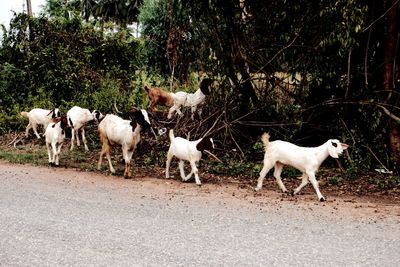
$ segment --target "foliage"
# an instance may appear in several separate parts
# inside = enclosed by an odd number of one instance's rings
[[[69,3],[68,8],[71,9],[79,10],[83,18],[88,22],[92,18],[97,21],[99,21],[103,24],[105,22],[113,22],[118,24],[123,28],[127,28],[127,25],[137,21],[137,17],[139,13],[139,8],[142,4],[142,0],[74,0]]]
[[[130,73],[134,73],[137,64],[136,53],[139,43],[134,40],[127,40],[121,32],[104,36],[89,25],[83,23],[79,17],[64,19],[29,18],[24,14],[19,14],[11,21],[10,28],[3,36],[2,45],[0,49],[0,77],[2,77],[0,84],[1,109],[6,112],[8,117],[18,117],[20,110],[28,110],[35,107],[50,108],[57,105],[65,112],[74,105],[79,105],[92,108],[101,108],[106,112],[111,112],[112,100],[116,98],[110,94],[117,92],[120,94],[119,99],[130,92]],[[11,126],[4,121],[0,121],[2,130]],[[112,88],[111,92],[103,93]]]
[[[170,73],[166,50],[166,43],[168,35],[167,29],[168,27],[167,1],[149,0],[145,1],[140,11],[139,20],[142,26],[141,31],[145,38],[144,40],[146,49],[144,51],[143,55],[145,62],[145,64],[149,66],[150,70],[153,69],[165,74]]]
[[[59,106],[64,112],[74,105],[100,109],[104,113],[111,112],[114,105],[125,112],[134,107],[147,107],[148,101],[143,85],[155,85],[194,92],[203,76],[213,77],[216,82],[204,108],[206,118],[200,125],[179,120],[176,124],[180,131],[197,135],[211,128],[224,151],[237,150],[229,157],[230,173],[259,168],[245,162],[258,162],[262,157],[262,146],[257,142],[262,131],[269,131],[273,139],[283,139],[302,145],[316,146],[330,138],[338,138],[350,144],[349,155],[344,162],[349,170],[348,179],[353,179],[361,169],[370,169],[383,166],[397,172],[398,168],[392,159],[396,157],[390,149],[392,120],[382,111],[382,107],[398,114],[398,80],[392,81],[395,85],[390,99],[385,92],[383,79],[387,25],[386,10],[400,7],[387,0],[344,0],[332,1],[312,0],[254,1],[220,0],[214,1],[148,0],[144,1],[116,0],[88,0],[64,1],[49,0],[42,17],[30,18],[23,14],[15,14],[8,30],[4,29],[0,52],[0,133],[22,128],[22,121],[18,112],[38,106],[45,107]],[[134,38],[127,28],[128,24],[140,20],[142,39]],[[218,171],[225,172],[218,164],[214,168]],[[121,27],[115,32],[114,22]],[[112,23],[109,29],[106,22]]]

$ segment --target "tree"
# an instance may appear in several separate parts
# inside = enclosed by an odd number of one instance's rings
[[[70,9],[79,9],[82,17],[87,23],[91,18],[95,21],[99,21],[102,25],[106,22],[111,22],[115,23],[124,29],[130,24],[137,22],[139,13],[139,9],[142,4],[143,0],[70,0],[69,5]]]
[[[387,34],[385,51],[384,64],[384,74],[383,81],[384,89],[387,93],[387,97],[386,102],[391,102],[397,105],[399,97],[394,101],[392,100],[396,82],[396,74],[399,70],[396,71],[396,50],[398,50],[397,46],[400,40],[400,33],[397,26],[397,13],[400,6],[399,1],[395,0],[389,0],[388,3],[389,11],[388,9],[387,26]],[[395,121],[390,123],[390,143],[393,154],[396,161],[400,167],[400,118]]]
[[[31,0],[26,0],[27,4],[27,12],[28,16],[32,17],[32,11]]]

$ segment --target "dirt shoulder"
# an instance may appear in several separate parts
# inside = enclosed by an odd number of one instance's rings
[[[133,179],[124,179],[123,177],[100,172],[84,171],[74,169],[34,166],[27,164],[15,164],[0,160],[0,169],[4,172],[16,172],[21,180],[28,175],[44,183],[63,183],[69,187],[84,187],[102,191],[115,190],[120,191],[126,197],[133,195],[153,199],[162,199],[166,201],[192,201],[226,206],[230,208],[245,207],[256,211],[279,212],[279,210],[289,208],[295,212],[302,212],[313,213],[317,216],[340,218],[367,219],[371,222],[392,217],[400,222],[400,208],[399,201],[386,198],[344,195],[333,194],[334,190],[329,190],[325,187],[322,189],[327,198],[327,202],[318,202],[314,192],[309,187],[301,194],[294,197],[279,193],[277,186],[273,181],[268,181],[260,192],[255,193],[249,183],[221,180],[209,183],[205,182],[200,188],[193,183],[184,183],[176,178],[166,179],[159,175],[151,176],[137,172]],[[53,177],[64,177],[58,180]]]

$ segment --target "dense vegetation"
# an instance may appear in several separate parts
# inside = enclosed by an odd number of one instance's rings
[[[217,81],[205,111],[204,131],[194,133],[200,135],[210,128],[223,144],[225,151],[239,151],[239,159],[248,159],[261,148],[257,142],[261,131],[270,131],[272,136],[305,145],[316,145],[334,136],[351,144],[350,155],[344,158],[351,170],[384,168],[399,171],[400,155],[399,98],[398,56],[399,52],[399,0],[338,0],[334,1],[310,0],[279,1],[227,0],[206,1],[116,0],[71,1],[49,0],[42,15],[34,18],[16,13],[7,29],[3,29],[0,52],[0,134],[23,129],[24,121],[19,115],[20,111],[36,107],[48,108],[58,105],[64,112],[74,105],[99,109],[105,113],[112,112],[114,103],[123,110],[147,106],[147,98],[142,89],[144,84],[163,86],[169,90],[195,90],[202,77],[209,76]],[[136,37],[126,25],[139,21],[142,36]],[[180,124],[187,131],[200,128],[198,123]]]

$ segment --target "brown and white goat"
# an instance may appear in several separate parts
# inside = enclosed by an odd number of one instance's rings
[[[157,104],[165,106],[171,108],[174,104],[174,100],[172,97],[171,93],[166,91],[161,88],[157,87],[149,87],[145,86],[144,88],[148,95],[150,101],[149,108],[151,110],[156,110],[156,106]]]
[[[210,79],[206,78],[201,81],[200,88],[194,93],[189,93],[181,91],[175,93],[169,92],[157,87],[151,88],[145,86],[145,89],[149,97],[150,101],[149,109],[154,110],[157,104],[166,106],[170,108],[168,114],[168,119],[172,118],[173,113],[176,112],[182,116],[181,107],[190,107],[191,109],[192,119],[194,119],[194,114],[198,107],[200,105],[204,102],[207,95],[209,95],[209,87],[214,81]],[[201,109],[199,109],[199,114],[201,113]]]
[[[196,165],[200,160],[204,151],[214,148],[213,139],[209,137],[205,137],[194,141],[190,141],[186,139],[179,137],[175,137],[172,128],[169,132],[169,137],[171,143],[167,154],[166,169],[166,178],[170,178],[169,171],[171,161],[174,156],[179,159],[179,168],[181,177],[183,181],[189,180],[194,173],[196,184],[200,186],[201,182],[198,174],[198,170]],[[191,168],[191,172],[186,176],[184,172],[184,160],[189,161]]]
[[[150,127],[150,122],[146,110],[142,109],[135,112],[134,114],[135,120],[125,120],[115,115],[111,114],[106,115],[104,119],[99,123],[98,130],[102,144],[102,148],[98,164],[98,169],[101,169],[102,160],[104,155],[106,155],[109,165],[110,171],[115,174],[115,170],[111,162],[111,146],[121,146],[125,165],[124,178],[131,178],[131,159],[134,151],[141,138],[140,134],[142,130]]]
[[[28,118],[29,122],[26,128],[25,135],[28,138],[29,130],[32,128],[37,138],[39,139],[41,138],[37,131],[37,126],[39,125],[43,125],[45,131],[52,118],[53,119],[54,118],[60,117],[60,112],[58,108],[54,108],[51,110],[43,109],[39,108],[35,108],[28,112],[22,111],[21,114],[24,117]]]

